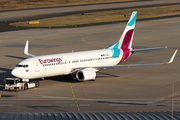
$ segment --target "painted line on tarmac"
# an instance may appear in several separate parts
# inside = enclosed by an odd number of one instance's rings
[[[80,98],[76,98],[76,100],[87,101],[102,102],[107,102],[107,101],[114,104],[114,102],[121,101],[121,102],[126,101],[126,102],[129,101],[143,101],[141,100],[145,101],[143,100],[148,101],[153,101],[154,103],[154,100],[160,100],[156,98],[146,99],[94,99]],[[37,95],[38,98],[51,98],[50,100],[54,99],[55,103],[60,103],[62,99],[62,103],[73,103],[69,100],[74,100],[74,98],[69,97],[65,97],[49,96]],[[34,95],[24,94],[15,94],[17,93],[12,94],[8,93],[4,93],[3,95],[10,95],[14,96],[27,97],[34,97]],[[25,100],[45,100],[43,99],[22,99]],[[19,99],[10,99],[13,100],[18,100],[19,102]],[[179,98],[174,99],[176,100],[180,100]],[[5,100],[10,100],[8,99],[2,99]],[[162,99],[165,100],[170,100],[168,99]],[[68,101],[63,101],[63,100],[67,100]]]
[[[108,46],[104,46],[95,44],[85,41],[85,38],[84,38],[81,40],[87,44],[94,45],[94,46],[103,47],[104,48]]]
[[[175,21],[165,22],[166,23],[179,23],[180,21],[178,20],[179,21]]]
[[[76,105],[78,110],[80,110],[76,97],[71,83],[70,84],[70,80],[69,83],[71,90],[75,103],[75,105]]]
[[[0,105],[2,107],[12,107],[14,105],[10,104],[4,104]]]
[[[3,103],[7,103],[5,104],[10,103],[18,103],[15,101],[2,101],[1,99],[0,104]]]
[[[108,103],[118,105],[118,104],[121,105],[136,105],[149,106],[162,106],[166,107],[173,106],[180,107],[180,105],[176,104],[172,105],[173,104],[163,104],[159,103],[145,102],[144,102],[130,101],[98,101],[96,102],[104,103]]]
[[[85,88],[83,83],[81,83],[81,84],[83,88],[87,99],[89,99],[88,95]]]
[[[130,106],[127,104],[109,104],[109,106],[113,107],[124,106]]]
[[[63,104],[61,103],[66,104],[73,103],[73,101],[54,101],[54,103],[60,103]]]
[[[53,105],[51,104],[34,104],[30,106],[37,107],[51,107]]]
[[[91,105],[89,104],[79,104],[79,106],[84,107],[89,107]],[[70,106],[76,106],[76,104],[70,104]]]

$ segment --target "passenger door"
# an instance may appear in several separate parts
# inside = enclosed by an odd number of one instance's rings
[[[34,59],[35,71],[35,72],[39,72],[40,71],[40,67],[39,63],[35,60]]]

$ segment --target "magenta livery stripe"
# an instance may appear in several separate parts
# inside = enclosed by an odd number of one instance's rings
[[[123,51],[123,56],[121,60],[120,60],[118,64],[119,64],[128,58],[130,53],[129,54],[129,49],[122,49]]]
[[[128,47],[130,43],[131,39],[134,29],[132,29],[128,31],[125,36],[122,44],[121,48],[128,48]]]

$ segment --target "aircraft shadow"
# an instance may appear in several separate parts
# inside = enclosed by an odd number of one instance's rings
[[[113,77],[121,77],[116,75],[106,73],[100,72],[97,73],[100,74],[104,75],[106,76],[101,76],[97,75],[96,77],[98,78],[102,78]]]
[[[7,57],[13,58],[22,59],[23,60],[27,58],[25,57],[21,57],[8,55],[4,55]]]
[[[55,76],[53,77],[46,77],[45,80],[48,80],[46,79],[50,80],[62,82],[66,82],[77,83],[81,81],[78,81],[73,75],[71,79],[66,79],[62,76]]]
[[[11,73],[12,70],[11,69],[1,68],[0,67],[0,71],[3,71],[1,72],[0,73],[0,83],[1,85],[1,81],[5,78],[3,77],[14,77]]]
[[[81,82],[80,80],[79,82],[76,78],[75,74],[73,74],[71,79],[66,79],[62,76],[58,76],[50,77],[45,78],[46,81],[47,79],[50,80],[62,82],[66,82],[77,83]],[[106,73],[98,72],[98,74],[101,74],[106,76],[101,76],[97,75],[96,77],[98,78],[102,78],[113,77],[121,77],[116,75]],[[84,81],[82,81],[82,82],[83,82]]]

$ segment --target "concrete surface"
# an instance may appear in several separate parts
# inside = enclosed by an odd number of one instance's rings
[[[80,82],[76,80],[64,80],[62,76],[59,76],[51,78],[45,78],[45,80],[40,82],[40,87],[33,89],[29,89],[25,91],[11,92],[13,91],[3,91],[0,100],[0,112],[43,112],[66,111],[168,111],[172,110],[171,101],[172,95],[174,96],[174,110],[180,110],[180,103],[179,99],[180,91],[179,84],[180,73],[179,64],[180,56],[179,51],[173,63],[168,65],[154,66],[135,67],[119,69],[113,69],[103,70],[98,73],[96,81],[90,81]],[[114,44],[118,41],[127,23],[117,23],[117,24],[72,28],[28,29],[5,32],[1,32],[0,35],[0,80],[1,86],[4,77],[11,77],[10,72],[16,64],[27,57],[23,55],[24,45],[27,39],[30,43],[29,52],[36,55],[40,55],[75,51],[80,51],[106,48],[108,43]],[[140,21],[136,23],[136,27],[133,46],[138,47],[153,47],[166,46],[170,47],[169,49],[144,53],[136,53],[122,64],[129,64],[150,63],[167,62],[170,58],[175,50],[180,48],[179,40],[180,22],[180,17],[176,17],[174,18],[160,19],[158,20]],[[173,83],[174,81],[174,93],[172,94]],[[73,88],[74,94],[72,94],[71,87]]]

